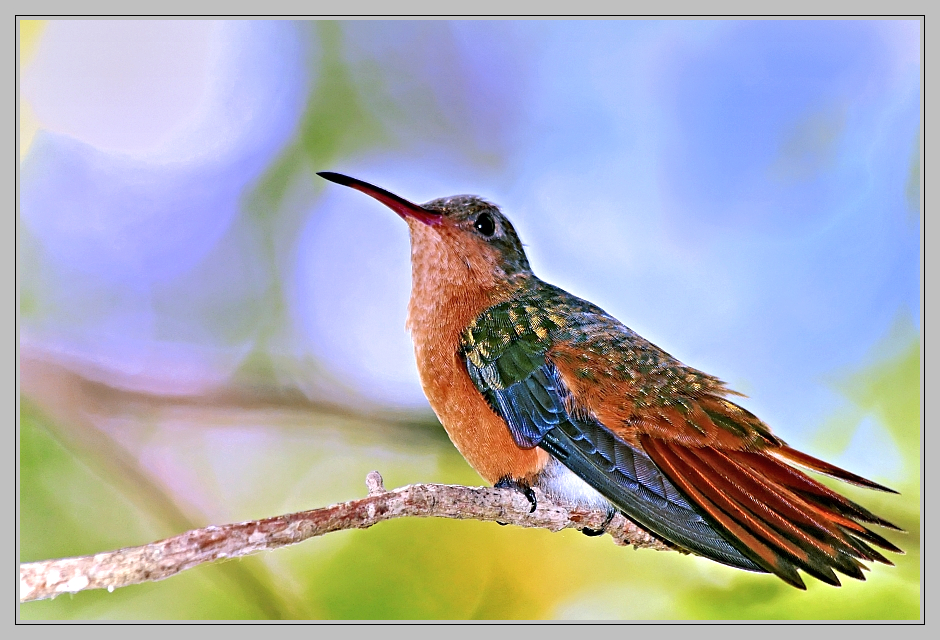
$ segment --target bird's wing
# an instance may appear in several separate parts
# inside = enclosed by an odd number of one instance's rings
[[[506,422],[519,447],[542,446],[642,526],[685,549],[740,568],[772,572],[794,586],[803,587],[798,568],[830,584],[840,584],[832,569],[863,580],[861,559],[889,563],[871,544],[896,552],[900,549],[859,523],[864,522],[897,528],[802,473],[792,463],[870,488],[888,489],[787,447],[759,419],[724,397],[729,391],[717,379],[687,367],[644,340],[598,308],[553,287],[489,309],[466,331],[463,345],[468,371],[481,393]]]
[[[542,447],[582,478],[638,524],[678,546],[732,566],[753,571],[766,571],[728,542],[661,472],[642,450],[623,441],[594,419],[570,414],[565,404],[568,394],[555,367],[547,358],[552,335],[563,329],[566,321],[557,311],[540,307],[537,300],[522,298],[487,309],[464,333],[462,347],[469,375],[494,411],[503,418],[517,445],[523,448]]]

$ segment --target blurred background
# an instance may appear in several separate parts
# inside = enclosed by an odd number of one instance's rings
[[[191,570],[162,582],[21,605],[22,619],[194,619],[261,618],[384,619],[917,619],[920,615],[921,391],[920,24],[916,21],[161,21],[20,21],[19,311],[20,315],[19,558],[25,562],[142,544],[196,527],[265,517],[363,497],[367,471],[380,470],[389,488],[417,482],[483,483],[452,447],[422,395],[404,322],[411,279],[406,225],[380,203],[314,176],[323,169],[348,173],[418,202],[456,193],[482,194],[511,216],[538,276],[594,302],[681,360],[721,378],[750,397],[743,402],[790,444],[901,491],[899,496],[839,488],[909,532],[885,534],[908,553],[837,590],[808,578],[808,592],[694,557],[618,548],[609,539],[457,521],[406,519],[326,536],[280,551]]]

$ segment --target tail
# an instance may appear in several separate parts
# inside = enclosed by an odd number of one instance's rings
[[[835,571],[864,581],[865,561],[893,564],[871,545],[899,554],[904,551],[861,524],[870,523],[896,530],[900,528],[818,482],[792,466],[788,461],[864,487],[897,493],[890,489],[785,446],[763,451],[738,451],[704,447],[691,447],[643,434],[639,439],[644,450],[667,477],[739,551],[765,570],[773,573],[795,587],[806,589],[797,570],[802,570],[831,585],[841,586]]]
[[[862,487],[895,494],[900,492],[864,478],[784,445],[770,453],[777,458],[795,465]]]

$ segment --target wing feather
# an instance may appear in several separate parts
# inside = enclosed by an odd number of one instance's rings
[[[864,580],[862,560],[892,564],[871,545],[899,553],[899,548],[861,523],[898,528],[805,474],[793,464],[871,489],[892,490],[788,447],[761,420],[725,397],[733,393],[719,380],[683,365],[597,308],[545,283],[534,294],[487,309],[466,331],[461,346],[469,375],[496,414],[503,418],[516,444],[523,448],[542,447],[642,527],[684,549],[739,568],[774,573],[793,586],[804,588],[801,570],[829,584],[840,585],[836,572]]]

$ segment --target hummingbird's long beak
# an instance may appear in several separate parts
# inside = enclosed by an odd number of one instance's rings
[[[390,208],[403,218],[414,218],[428,225],[435,225],[440,223],[443,217],[440,213],[426,209],[386,190],[363,181],[341,174],[333,172],[318,172],[317,175],[332,182],[358,190],[378,200]]]

